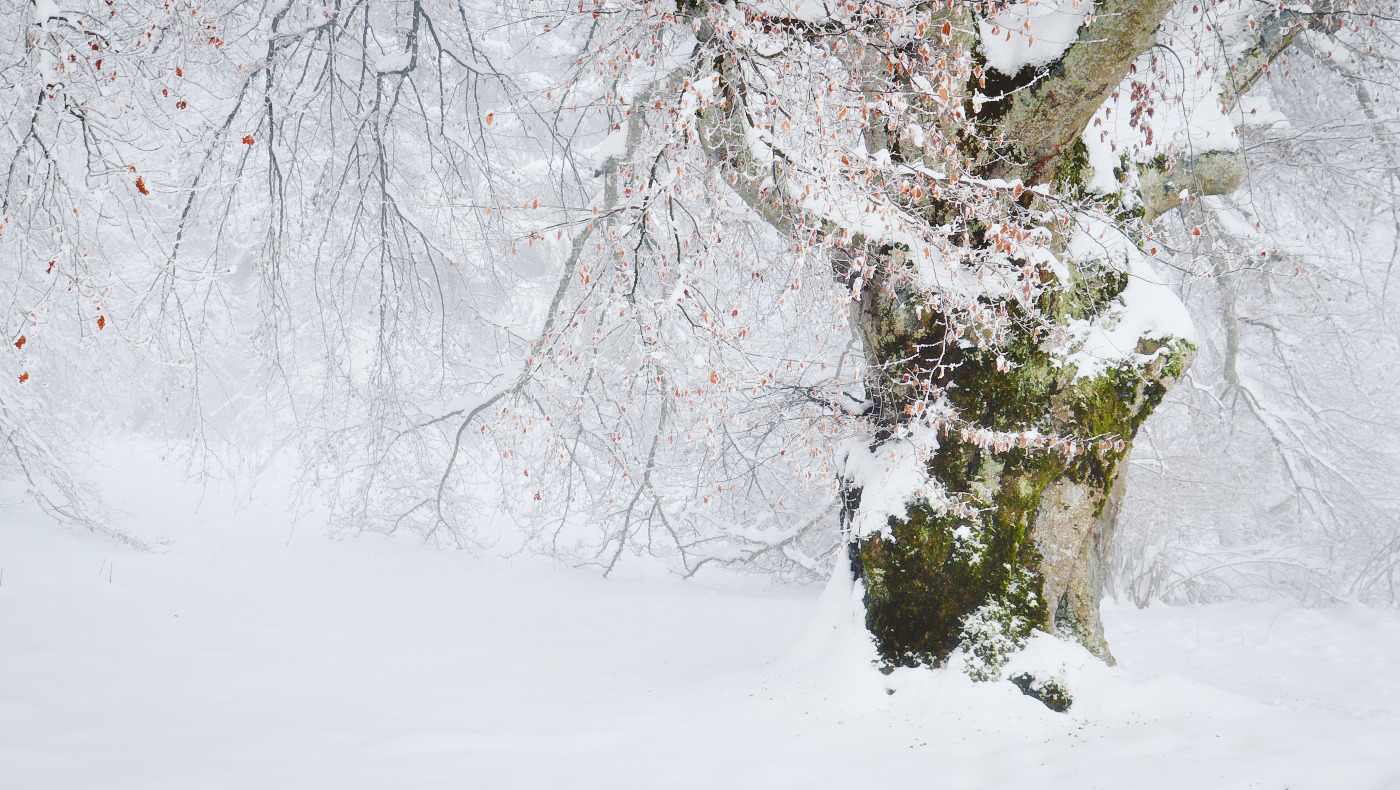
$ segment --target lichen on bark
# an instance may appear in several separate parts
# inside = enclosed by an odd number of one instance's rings
[[[1238,151],[1213,151],[1182,159],[1169,165],[1166,161],[1153,161],[1139,168],[1139,193],[1142,202],[1144,222],[1149,222],[1184,201],[1182,195],[1227,195],[1233,193],[1243,181],[1246,171],[1245,157]]]

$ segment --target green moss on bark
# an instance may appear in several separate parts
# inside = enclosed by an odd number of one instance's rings
[[[994,452],[963,439],[959,432],[945,432],[929,462],[929,474],[963,505],[962,515],[934,510],[927,502],[912,502],[904,518],[891,518],[886,533],[855,542],[851,557],[866,584],[867,623],[889,665],[938,664],[964,640],[967,618],[987,606],[1007,617],[1008,628],[1055,630],[1057,610],[1062,628],[1108,659],[1097,616],[1098,593],[1082,570],[1084,547],[1101,519],[1136,431],[1188,365],[1192,349],[1180,340],[1140,344],[1138,359],[1089,378],[1076,378],[1075,369],[1057,366],[1027,322],[999,352],[972,347],[951,337],[942,317],[893,295],[866,307],[863,320],[867,342],[876,359],[889,360],[877,397],[878,407],[892,424],[921,395],[920,379],[943,387],[963,418],[999,431],[1034,431],[1077,441],[1078,453],[1028,446]],[[1126,278],[1111,268],[1085,267],[1067,289],[1056,293],[1049,315],[1087,318],[1106,310],[1126,285]],[[1010,369],[997,365],[998,353],[1012,361]]]

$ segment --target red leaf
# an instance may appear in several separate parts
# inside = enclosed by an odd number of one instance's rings
[[[18,349],[22,349],[27,341],[27,337],[25,335],[21,335],[19,339],[13,345]]]
[[[242,138],[242,143],[250,146],[255,144],[255,141],[252,135],[245,135],[243,139]]]

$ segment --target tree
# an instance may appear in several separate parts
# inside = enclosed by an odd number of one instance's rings
[[[1120,468],[1138,428],[1195,355],[1170,314],[1140,317],[1153,299],[1140,256],[1107,212],[1067,200],[1084,194],[1089,166],[1079,136],[1154,38],[1169,3],[1124,3],[1103,8],[1053,66],[1021,69],[1018,77],[997,76],[979,59],[979,21],[968,6],[905,9],[865,5],[819,24],[748,14],[710,13],[700,20],[699,45],[716,64],[716,97],[699,133],[713,156],[736,172],[740,193],[775,224],[818,232],[835,247],[836,275],[850,282],[870,371],[865,382],[872,433],[868,456],[848,461],[844,499],[853,561],[866,589],[867,622],[886,662],[938,663],[960,644],[984,662],[983,675],[996,676],[999,659],[1035,628],[1067,631],[1103,658],[1109,658],[1097,612],[1105,552],[1121,497]],[[749,141],[758,129],[778,129],[793,106],[808,106],[833,84],[818,82],[812,96],[776,96],[767,88],[793,76],[754,57],[751,41],[766,33],[780,52],[806,43],[842,65],[855,87],[848,99],[861,114],[843,143],[863,135],[865,151],[836,153],[847,165],[845,190],[820,183],[822,146],[804,162],[772,131],[774,154],[758,159]],[[837,193],[815,208],[810,194]]]
[[[64,253],[84,311],[99,293],[104,316],[167,364],[164,383],[184,409],[171,424],[207,447],[254,421],[280,426],[310,461],[310,479],[331,489],[344,521],[482,545],[504,540],[611,568],[630,550],[672,555],[690,573],[713,561],[822,574],[829,553],[843,544],[865,588],[868,623],[887,664],[939,663],[961,645],[985,678],[1033,628],[1066,633],[1110,661],[1097,613],[1128,455],[1139,428],[1196,356],[1184,309],[1147,260],[1161,246],[1151,221],[1203,195],[1232,192],[1245,173],[1226,120],[1213,141],[1165,118],[1224,115],[1306,27],[1331,35],[1341,20],[1375,20],[1351,5],[1315,13],[1229,3],[1178,8],[1165,0],[1127,0],[1077,8],[877,2],[822,5],[718,2],[289,2],[265,9],[184,4],[137,10],[94,2],[67,12],[42,0],[5,54],[29,82],[7,117],[15,154],[6,187],[5,225]],[[14,327],[62,299],[29,249],[6,245],[26,297],[7,313]],[[532,526],[506,534],[481,522],[502,504]],[[1187,93],[1187,112],[1157,112]]]
[[[845,512],[856,573],[864,581],[867,623],[888,663],[937,663],[960,645],[981,662],[974,673],[995,677],[1000,659],[1033,628],[1066,632],[1109,661],[1098,613],[1108,546],[1122,498],[1121,470],[1138,428],[1196,356],[1179,304],[1150,283],[1154,276],[1128,237],[1189,195],[1229,194],[1245,174],[1240,154],[1225,150],[1135,164],[1125,151],[1121,191],[1108,200],[1088,200],[1091,179],[1114,164],[1088,160],[1088,126],[1105,105],[1126,112],[1152,143],[1151,80],[1126,79],[1157,40],[1171,3],[1125,2],[1097,6],[1072,40],[1036,63],[995,51],[999,25],[1022,22],[1025,10],[849,5],[814,22],[750,7],[741,13],[696,10],[699,46],[715,65],[715,94],[699,134],[713,160],[730,168],[739,193],[777,228],[831,240],[836,272],[860,303],[856,323],[868,358],[869,456],[852,458],[845,473]],[[798,75],[767,60],[805,45],[843,68],[866,148],[847,175],[848,194],[823,182],[822,147],[784,136],[795,107],[821,106],[822,83],[807,95],[778,88]],[[1336,31],[1341,8],[1306,14],[1271,8],[1258,21],[1244,9],[1217,6],[1204,27],[1219,28],[1223,16],[1241,40],[1228,45],[1223,77],[1206,94],[1207,109],[1225,114],[1305,28]],[[938,246],[944,271],[930,276],[926,244]],[[1171,36],[1192,32],[1179,20],[1170,20]],[[1134,95],[1115,108],[1121,85]],[[1027,46],[1034,51],[1034,28],[1026,21]]]

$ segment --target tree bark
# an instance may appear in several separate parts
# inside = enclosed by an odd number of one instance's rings
[[[938,664],[957,646],[983,651],[989,665],[1035,628],[1067,634],[1106,661],[1112,661],[1099,617],[1104,561],[1124,492],[1123,469],[1137,429],[1189,365],[1195,350],[1178,339],[1140,340],[1136,359],[1090,378],[1078,378],[1073,367],[1057,366],[1032,325],[998,352],[967,348],[949,333],[942,315],[929,311],[911,321],[918,296],[875,283],[862,295],[860,328],[871,365],[877,419],[885,436],[898,436],[918,395],[892,381],[932,381],[968,420],[995,431],[1060,437],[1059,449],[1029,446],[987,450],[957,427],[943,431],[930,455],[928,473],[963,505],[960,511],[942,512],[925,502],[911,502],[904,518],[891,518],[885,532],[855,538],[851,557],[866,587],[867,621],[885,661],[892,665]],[[1068,306],[1077,294],[1104,306],[1120,294],[1127,277],[1109,275],[1079,291],[1052,295],[1047,311],[1084,318],[1084,308]],[[980,622],[987,645],[965,628],[969,616]],[[858,507],[862,492],[850,491],[847,502]],[[998,365],[999,352],[1012,366]]]

